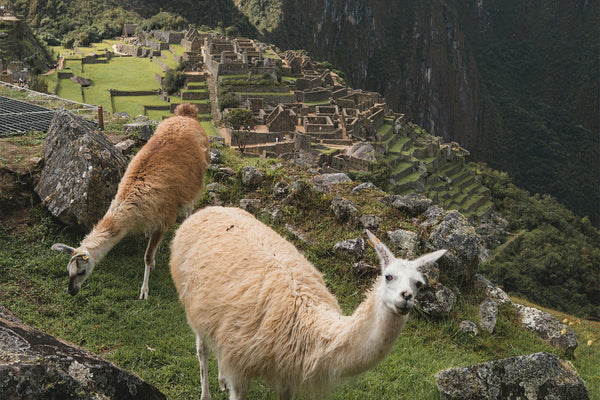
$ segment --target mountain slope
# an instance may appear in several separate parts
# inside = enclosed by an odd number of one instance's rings
[[[471,151],[476,160],[484,160],[494,167],[508,171],[515,177],[518,184],[532,191],[552,194],[581,215],[589,215],[595,225],[600,224],[599,170],[598,113],[598,6],[598,1],[532,1],[498,0],[489,2],[432,0],[420,2],[381,0],[336,0],[318,1],[242,0],[239,5],[266,37],[283,48],[305,48],[316,58],[328,59],[344,71],[351,85],[381,92],[396,111],[402,112],[432,133],[448,140],[455,140]]]

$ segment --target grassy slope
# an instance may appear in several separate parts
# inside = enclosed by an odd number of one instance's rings
[[[200,398],[200,384],[193,336],[187,324],[168,271],[168,246],[163,244],[157,253],[157,265],[150,278],[150,300],[137,300],[143,275],[143,255],[146,243],[143,237],[128,238],[119,243],[97,267],[76,298],[66,293],[67,278],[64,270],[68,256],[49,250],[52,243],[60,241],[73,245],[81,239],[60,226],[40,208],[34,207],[32,224],[11,230],[6,227],[0,229],[0,301],[27,322],[67,340],[80,344],[138,374],[175,399]],[[507,308],[501,309],[497,331],[492,335],[483,333],[478,338],[466,337],[457,330],[457,323],[464,319],[476,319],[477,309],[463,298],[451,318],[445,321],[433,322],[415,311],[391,355],[373,370],[342,385],[331,397],[335,399],[396,399],[401,398],[438,399],[434,375],[439,370],[539,351],[560,352],[547,346],[534,336],[516,326],[514,314]],[[371,278],[352,269],[352,262],[337,259],[330,250],[336,241],[362,235],[356,226],[336,224],[327,211],[331,195],[323,196],[312,194],[300,202],[282,208],[285,221],[307,235],[309,244],[295,243],[324,274],[331,290],[336,294],[346,312],[350,313],[360,301]],[[600,393],[592,389],[600,386],[597,367],[600,363],[600,323],[582,321],[573,325],[580,343],[573,363],[586,382],[592,399],[600,400]],[[386,207],[373,192],[361,192],[359,196],[349,195],[349,186],[335,194],[347,196],[363,211],[383,217],[382,231],[394,228],[415,229],[410,221]],[[271,169],[272,162],[267,161],[268,184],[255,192],[243,193],[236,181],[227,182],[229,189],[221,197],[236,202],[241,197],[256,197],[270,202],[272,184],[303,172]],[[249,399],[276,399],[276,394],[260,381],[252,385]],[[227,398],[217,388],[216,363],[213,358],[210,368],[211,389],[216,399]],[[229,165],[238,170],[243,162],[226,152]],[[273,225],[280,233],[285,232],[282,223]],[[375,263],[374,253],[369,249],[368,260]],[[586,345],[587,340],[595,341],[590,347]],[[172,231],[164,242],[170,242]]]

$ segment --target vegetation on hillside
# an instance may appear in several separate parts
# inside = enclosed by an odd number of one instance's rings
[[[493,259],[482,267],[485,275],[504,288],[507,292],[545,306],[584,317],[588,316],[600,319],[600,233],[591,224],[588,218],[579,218],[553,198],[546,195],[531,195],[515,186],[507,174],[481,166],[483,183],[491,189],[496,208],[509,223],[509,229],[517,235],[498,251]]]
[[[165,392],[169,398],[197,398],[201,388],[193,334],[188,326],[168,269],[169,247],[165,244],[157,251],[157,266],[150,277],[150,298],[146,301],[138,300],[138,290],[142,281],[145,240],[142,236],[128,238],[119,243],[97,267],[78,295],[72,298],[66,291],[67,277],[64,268],[68,260],[64,254],[49,250],[54,242],[75,244],[82,238],[56,222],[33,196],[24,211],[30,214],[24,225],[0,224],[0,303],[13,311],[26,322],[67,340],[77,343],[135,373]],[[276,214],[262,213],[259,217],[292,242],[322,271],[329,287],[339,300],[345,313],[351,313],[361,300],[375,273],[352,267],[353,261],[340,259],[331,249],[337,241],[362,236],[362,227],[350,222],[342,223],[334,219],[329,208],[333,196],[343,196],[353,201],[361,210],[382,217],[381,231],[400,228],[416,229],[412,220],[390,206],[386,207],[380,192],[368,188],[354,195],[350,191],[355,184],[341,185],[328,194],[318,193],[305,184],[295,197],[285,202],[274,199],[273,188],[276,182],[306,182],[311,176],[306,170],[287,163],[279,165],[273,160],[243,160],[231,149],[222,147],[224,165],[237,172],[232,178],[215,170],[208,173],[207,183],[220,182],[218,198],[227,205],[237,205],[242,198],[260,198],[264,207],[281,210]],[[546,345],[537,337],[519,326],[515,313],[510,307],[501,307],[495,333],[474,337],[458,331],[458,323],[466,319],[477,320],[477,299],[464,294],[449,318],[435,321],[418,311],[413,312],[392,353],[378,366],[361,377],[349,381],[331,395],[331,399],[395,399],[409,397],[434,400],[438,398],[434,376],[439,370],[541,351],[548,351],[564,357],[561,351]],[[571,321],[580,343],[572,362],[590,389],[598,385],[597,366],[600,355],[600,327],[597,322],[584,321],[559,313],[558,318]],[[241,184],[240,169],[247,165],[254,165],[266,172],[266,181],[255,190]],[[276,394],[263,381],[252,383],[249,398],[276,399]],[[227,395],[217,390],[217,364],[212,358],[209,367],[211,390],[215,399],[226,399]],[[377,258],[373,250],[367,249],[367,262],[377,265]],[[303,241],[289,231],[289,226],[304,236]],[[209,194],[204,194],[199,206],[209,203]],[[600,393],[590,392],[592,400],[600,400]],[[167,234],[165,242],[171,241],[172,231]]]

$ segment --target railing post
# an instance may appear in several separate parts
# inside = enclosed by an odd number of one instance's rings
[[[104,130],[103,112],[103,108],[100,104],[98,107],[98,122],[99,128],[100,130]]]

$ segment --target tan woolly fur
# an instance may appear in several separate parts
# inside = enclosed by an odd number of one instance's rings
[[[75,295],[96,265],[124,236],[143,233],[150,237],[144,259],[145,267],[144,281],[140,293],[140,299],[148,298],[148,283],[150,270],[154,265],[154,255],[165,231],[174,226],[178,213],[186,216],[190,214],[202,191],[204,175],[209,162],[209,144],[207,135],[197,119],[198,115],[196,107],[186,102],[176,108],[175,115],[161,122],[153,135],[131,161],[118,187],[117,193],[104,216],[83,240],[77,249],[61,244],[56,244],[51,248],[72,254],[67,268],[69,272],[69,293]]]
[[[371,233],[366,231],[381,260],[382,272],[363,302],[350,317],[343,315],[337,300],[328,290],[321,274],[293,245],[245,211],[237,208],[207,207],[195,213],[182,223],[171,244],[171,272],[190,325],[196,335],[197,349],[201,372],[202,400],[211,399],[208,387],[207,360],[210,346],[215,351],[218,362],[220,387],[229,390],[231,400],[245,400],[250,380],[262,376],[280,392],[280,399],[291,399],[296,392],[325,394],[343,379],[363,372],[374,366],[390,352],[408,317],[417,289],[425,281],[416,268],[436,260],[446,252],[441,250],[412,261],[398,259]]]

